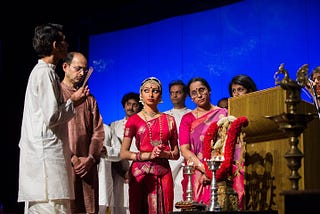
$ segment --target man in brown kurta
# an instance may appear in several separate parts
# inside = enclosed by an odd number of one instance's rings
[[[103,126],[103,122],[95,97],[90,94],[82,104],[76,107],[76,115],[68,123],[68,130],[70,147],[72,154],[71,160],[73,164],[73,181],[75,193],[75,200],[71,200],[71,207],[72,213],[98,213],[99,206],[98,201],[98,178],[97,165],[100,159],[100,154],[103,146],[103,142],[105,135]],[[63,93],[64,99],[68,99],[76,90],[83,79],[87,71],[87,60],[81,53],[75,52],[69,53],[62,66],[65,73],[65,75],[61,85]]]

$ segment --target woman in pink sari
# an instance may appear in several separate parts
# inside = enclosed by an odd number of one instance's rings
[[[153,214],[167,214],[173,210],[174,195],[173,190],[173,179],[168,159],[178,160],[180,153],[178,143],[178,137],[176,125],[174,117],[164,113],[160,113],[157,106],[162,100],[162,88],[161,83],[157,78],[151,77],[143,81],[140,88],[140,100],[144,106],[142,111],[128,118],[125,127],[124,136],[120,152],[120,158],[123,159],[133,160],[129,172],[129,206],[130,214],[142,214],[146,213]],[[130,149],[133,137],[135,137],[136,146],[139,152],[131,152]]]
[[[242,210],[245,208],[245,201],[244,178],[244,164],[243,155],[244,149],[241,143],[237,143],[236,146],[234,155],[233,174],[233,186],[234,190],[238,193],[239,205],[239,209]],[[253,79],[249,76],[247,75],[241,74],[233,77],[229,84],[229,91],[230,97],[236,97],[244,95],[253,92],[257,91],[257,88],[255,83]]]
[[[203,139],[208,127],[212,122],[216,122],[221,118],[227,116],[228,112],[225,108],[221,108],[213,105],[210,100],[211,89],[210,86],[206,80],[200,77],[197,77],[190,80],[188,84],[189,95],[193,101],[197,106],[196,108],[182,117],[179,130],[179,141],[181,153],[185,159],[186,164],[194,166],[194,172],[191,179],[193,196],[193,201],[209,205],[211,196],[210,187],[210,180],[206,174],[203,163],[203,155],[202,151],[203,143]],[[184,194],[183,198],[186,199],[187,178],[185,175],[182,184]]]

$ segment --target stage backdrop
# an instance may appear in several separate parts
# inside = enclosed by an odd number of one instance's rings
[[[309,64],[309,73],[315,67],[320,65],[319,56],[320,46],[319,42],[320,4],[319,0],[279,0],[275,1],[263,0],[245,0],[240,2],[207,11],[174,17],[153,23],[128,29],[91,36],[89,40],[89,63],[95,69],[89,81],[91,91],[97,99],[105,124],[124,117],[124,113],[121,103],[121,99],[124,94],[131,91],[138,92],[141,83],[146,77],[154,76],[160,79],[163,85],[163,103],[158,107],[163,111],[171,108],[168,89],[169,81],[176,79],[182,79],[187,83],[190,78],[198,76],[203,77],[208,80],[212,88],[211,100],[215,105],[220,97],[228,97],[228,83],[235,74],[249,74],[255,81],[259,90],[275,86],[274,75],[280,64],[284,63],[292,79],[296,79],[296,71],[304,64]],[[189,97],[186,102],[189,108],[195,108]],[[309,100],[304,93],[303,98]]]

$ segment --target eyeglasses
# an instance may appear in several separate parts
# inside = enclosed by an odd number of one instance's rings
[[[78,72],[83,71],[84,73],[88,72],[88,68],[87,67],[75,66],[74,66],[70,64],[68,65],[70,66]]]
[[[190,94],[191,98],[194,98],[198,96],[198,94],[201,95],[205,95],[203,94],[207,93],[207,88],[201,87],[203,88],[199,88],[192,91],[191,92]]]

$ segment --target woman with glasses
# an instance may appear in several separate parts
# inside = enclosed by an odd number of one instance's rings
[[[120,151],[120,158],[133,161],[129,170],[129,206],[130,214],[156,213],[167,214],[173,210],[174,195],[173,188],[173,179],[171,169],[168,160],[177,160],[180,156],[178,144],[178,137],[176,123],[174,117],[165,113],[161,113],[158,109],[158,105],[162,100],[162,86],[160,80],[154,77],[149,77],[142,82],[140,88],[140,101],[144,106],[140,112],[129,117],[125,125],[124,135]],[[133,138],[135,138],[135,142],[138,152],[129,151]]]
[[[196,104],[196,108],[182,117],[179,129],[179,141],[181,153],[185,159],[185,164],[194,166],[194,172],[192,176],[192,183],[193,201],[209,205],[211,196],[210,185],[210,179],[206,174],[204,165],[202,164],[203,160],[202,148],[203,146],[203,138],[210,124],[217,121],[221,118],[226,117],[228,113],[227,109],[218,107],[213,105],[210,98],[211,92],[211,88],[208,82],[204,79],[200,77],[196,77],[191,79],[188,83],[188,93],[194,103]],[[184,201],[186,198],[187,178],[184,174],[184,178],[182,181],[182,185],[184,192]]]

